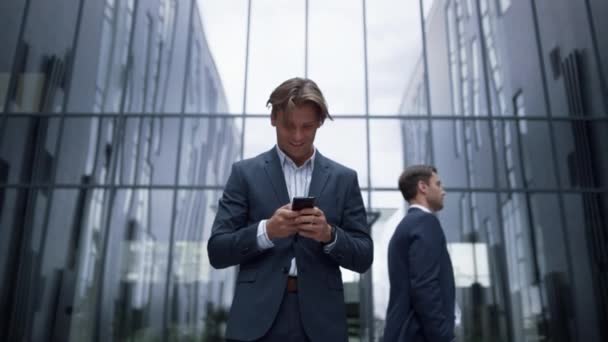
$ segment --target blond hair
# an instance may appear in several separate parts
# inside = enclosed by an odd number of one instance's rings
[[[267,107],[271,105],[271,115],[274,119],[279,112],[291,112],[297,107],[306,104],[310,104],[317,108],[317,113],[322,124],[326,118],[333,119],[328,112],[326,101],[321,91],[315,82],[309,79],[296,77],[287,80],[280,84],[271,94],[266,104]]]

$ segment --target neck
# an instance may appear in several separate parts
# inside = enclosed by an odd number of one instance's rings
[[[410,201],[409,205],[418,205],[426,208],[433,212],[434,212],[428,204],[428,202],[424,199],[417,198]]]
[[[312,147],[305,157],[301,158],[297,158],[293,156],[286,152],[286,149],[284,149],[279,146],[279,148],[285,155],[286,156],[293,161],[296,165],[298,167],[302,166],[305,162],[313,156],[314,152],[314,147]]]

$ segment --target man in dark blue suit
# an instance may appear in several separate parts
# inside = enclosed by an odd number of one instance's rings
[[[390,283],[390,294],[384,336],[384,342],[404,341],[411,342],[448,342],[454,340],[454,325],[455,287],[453,271],[444,233],[435,213],[443,208],[443,199],[445,194],[435,167],[425,165],[415,165],[407,168],[399,178],[399,188],[410,207],[407,214],[397,227],[390,241],[388,251],[388,264]]]
[[[235,341],[347,341],[346,315],[340,266],[361,273],[365,272],[371,265],[373,257],[373,246],[367,226],[365,210],[361,195],[356,172],[321,155],[313,145],[316,131],[329,116],[325,100],[318,86],[309,79],[294,78],[284,82],[273,91],[267,104],[271,106],[271,123],[276,129],[277,145],[261,155],[235,163],[219,204],[208,245],[208,253],[211,265],[217,268],[239,265],[235,294],[229,316],[226,333],[227,339]],[[316,200],[315,207],[293,211],[290,202],[292,197],[313,196]]]

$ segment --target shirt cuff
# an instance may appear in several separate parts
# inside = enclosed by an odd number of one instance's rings
[[[333,241],[332,241],[323,247],[325,253],[330,253],[331,251],[334,247],[337,241],[338,237],[337,230],[336,228],[332,226],[332,228],[335,232]]]
[[[270,240],[267,234],[266,227],[266,221],[268,220],[263,220],[258,224],[257,233],[257,244],[259,248],[263,250],[268,249],[274,247],[274,243]]]

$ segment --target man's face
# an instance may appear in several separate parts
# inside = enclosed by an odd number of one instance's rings
[[[432,173],[432,175],[427,186],[424,187],[426,188],[425,195],[426,199],[429,206],[432,211],[437,212],[443,208],[443,204],[444,198],[446,194],[443,189],[441,181],[439,177],[436,173]]]
[[[312,156],[313,150],[313,145],[317,129],[321,126],[317,112],[316,107],[310,104],[306,104],[298,106],[290,113],[282,112],[278,112],[275,118],[271,118],[272,126],[276,127],[277,143],[281,150],[286,154],[299,166]]]

